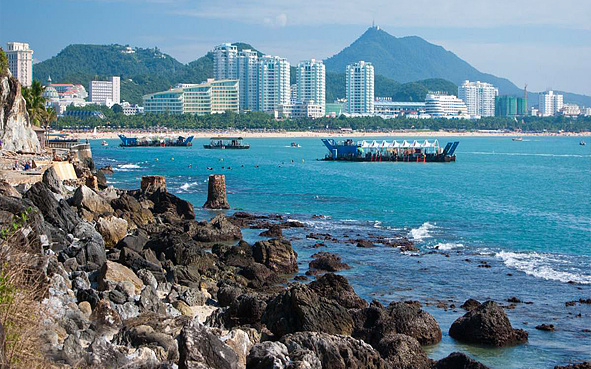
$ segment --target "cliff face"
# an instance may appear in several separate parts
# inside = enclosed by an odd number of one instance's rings
[[[39,152],[41,148],[38,138],[32,127],[26,108],[26,103],[21,91],[21,86],[16,79],[10,76],[5,76],[0,78],[0,139],[2,142],[2,148],[11,151]]]

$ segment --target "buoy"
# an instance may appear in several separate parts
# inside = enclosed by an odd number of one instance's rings
[[[223,161],[225,159],[221,158],[220,157],[220,161]]]
[[[170,157],[172,158],[169,160],[174,161],[174,157]]]
[[[155,157],[155,161],[158,161],[160,159],[156,158]]]

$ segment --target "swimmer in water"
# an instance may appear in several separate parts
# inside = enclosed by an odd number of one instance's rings
[[[192,168],[192,164],[190,164],[189,163],[188,168]]]

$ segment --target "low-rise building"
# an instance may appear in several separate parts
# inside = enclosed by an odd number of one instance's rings
[[[425,112],[432,117],[457,118],[469,118],[466,105],[463,101],[455,96],[441,93],[430,93],[426,95],[425,104]]]
[[[137,115],[144,114],[144,107],[140,106],[136,104],[132,105],[128,102],[124,101],[121,105],[123,114],[127,116]]]
[[[143,97],[145,113],[193,114],[198,115],[203,115],[215,113],[222,113],[228,111],[239,113],[239,84],[238,80],[217,80],[209,79],[208,81],[200,84],[181,84],[170,90],[146,95]]]
[[[559,112],[559,114],[572,117],[581,115],[581,110],[579,106],[575,104],[564,104],[562,108]]]
[[[312,101],[306,101],[304,102],[298,101],[287,104],[279,104],[275,110],[274,113],[276,119],[286,119],[309,118],[320,118],[324,116],[323,106]]]
[[[387,118],[400,116],[416,115],[425,114],[426,106],[425,102],[398,102],[394,101],[390,98],[386,98],[378,97],[374,103],[374,110],[375,114]]]

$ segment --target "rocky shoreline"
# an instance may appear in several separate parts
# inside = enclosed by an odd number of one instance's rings
[[[41,180],[22,193],[5,183],[0,186],[0,222],[3,228],[30,208],[32,215],[20,232],[37,246],[29,251],[46,281],[46,292],[41,304],[44,314],[39,331],[40,350],[52,367],[135,368],[253,368],[487,368],[462,353],[453,353],[438,361],[430,360],[421,346],[436,344],[441,340],[441,328],[435,318],[414,301],[392,302],[386,307],[376,300],[369,303],[357,295],[345,277],[333,273],[349,268],[337,255],[323,251],[316,253],[307,274],[313,281],[292,277],[299,271],[297,254],[282,233],[285,228],[305,228],[304,224],[276,215],[254,215],[239,211],[227,216],[220,214],[208,221],[196,221],[193,205],[166,191],[164,177],[144,176],[139,190],[121,190],[106,186],[100,171],[80,168],[81,183],[65,185],[59,181],[52,168],[46,171]],[[473,300],[461,306],[469,311],[449,328],[449,335],[462,342],[493,347],[519,344],[527,341],[528,333],[512,327],[502,307],[491,301],[482,304]],[[412,242],[401,236],[395,240],[371,239],[352,239],[347,241],[359,247],[372,247],[374,242],[413,251]],[[242,239],[243,228],[268,229],[260,235],[268,238],[251,244]],[[310,233],[307,237],[318,241],[317,247],[332,236]]]

